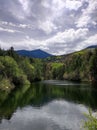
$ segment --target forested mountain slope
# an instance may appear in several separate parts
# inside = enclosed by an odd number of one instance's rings
[[[48,60],[47,69],[48,67],[46,75],[48,75],[47,79],[49,76],[57,79],[61,78],[59,79],[65,79],[79,81],[90,81],[94,82],[97,81],[97,49],[84,49],[84,50],[76,52],[66,55],[59,56],[53,57],[46,59],[46,63]],[[49,70],[50,68],[50,72]]]
[[[44,59],[32,58],[20,56],[14,51],[13,47],[12,46],[9,50],[5,51],[1,49],[0,50],[0,89],[4,90],[9,91],[15,87],[15,85],[20,85],[33,83],[31,82],[36,81],[47,79],[60,79],[58,80],[64,79],[78,81],[86,81],[97,82],[97,49],[86,49],[81,51],[66,55],[53,57]]]

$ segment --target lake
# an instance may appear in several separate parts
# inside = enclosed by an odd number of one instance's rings
[[[90,85],[86,83],[77,83],[68,81],[48,80],[46,81],[45,81],[34,83],[30,86],[27,85],[23,86],[17,86],[17,88],[10,93],[0,91],[0,130],[80,130],[80,129],[82,125],[82,120],[86,120],[84,113],[88,113],[88,109],[91,108],[94,112],[97,108],[97,90],[93,87]]]

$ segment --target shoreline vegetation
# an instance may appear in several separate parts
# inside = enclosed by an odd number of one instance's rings
[[[43,80],[55,79],[60,80],[68,80],[84,82],[89,82],[93,83],[97,82],[97,61],[96,63],[97,57],[97,49],[87,49],[77,52],[75,52],[71,54],[59,56],[55,56],[49,57],[45,59],[41,59],[28,57],[24,57],[19,55],[15,52],[13,47],[12,47],[8,50],[6,50],[0,49],[0,88],[1,90],[10,92],[11,90],[15,88],[15,85],[20,85],[29,84],[29,85],[33,82]]]
[[[97,130],[97,111],[96,113],[92,113],[92,112],[93,111],[89,110],[89,114],[85,114],[85,117],[88,119],[85,121],[83,121],[83,128],[86,130]]]

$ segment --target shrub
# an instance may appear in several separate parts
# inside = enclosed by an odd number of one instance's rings
[[[14,87],[13,83],[12,85],[9,79],[5,78],[4,77],[1,81],[0,79],[0,89],[5,91],[10,92],[10,89],[11,91]]]
[[[95,117],[92,113],[90,109],[89,112],[89,114],[85,114],[86,118],[87,116],[87,121],[84,122],[84,126],[83,127],[87,130],[97,130],[97,114]]]

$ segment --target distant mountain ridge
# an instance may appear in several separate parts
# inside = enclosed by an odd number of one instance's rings
[[[30,50],[17,50],[16,53],[22,56],[25,56],[35,58],[41,58],[39,59],[55,56],[53,55],[48,53],[40,49],[35,49],[37,50],[28,51]],[[89,46],[86,48],[85,49],[94,49],[97,48],[97,45],[92,45],[90,46]],[[65,56],[69,54],[64,54],[66,55],[59,55],[61,56]],[[85,50],[84,49],[82,50],[81,51]],[[74,52],[73,51],[73,53],[74,53]],[[70,52],[70,54],[71,54],[71,53]]]
[[[97,45],[92,45],[90,46],[89,46],[85,49],[88,49],[97,48]]]
[[[53,56],[53,55],[50,54],[46,52],[39,49],[30,51],[26,50],[20,50],[16,51],[16,53],[22,56],[26,56],[34,58],[45,58]]]

